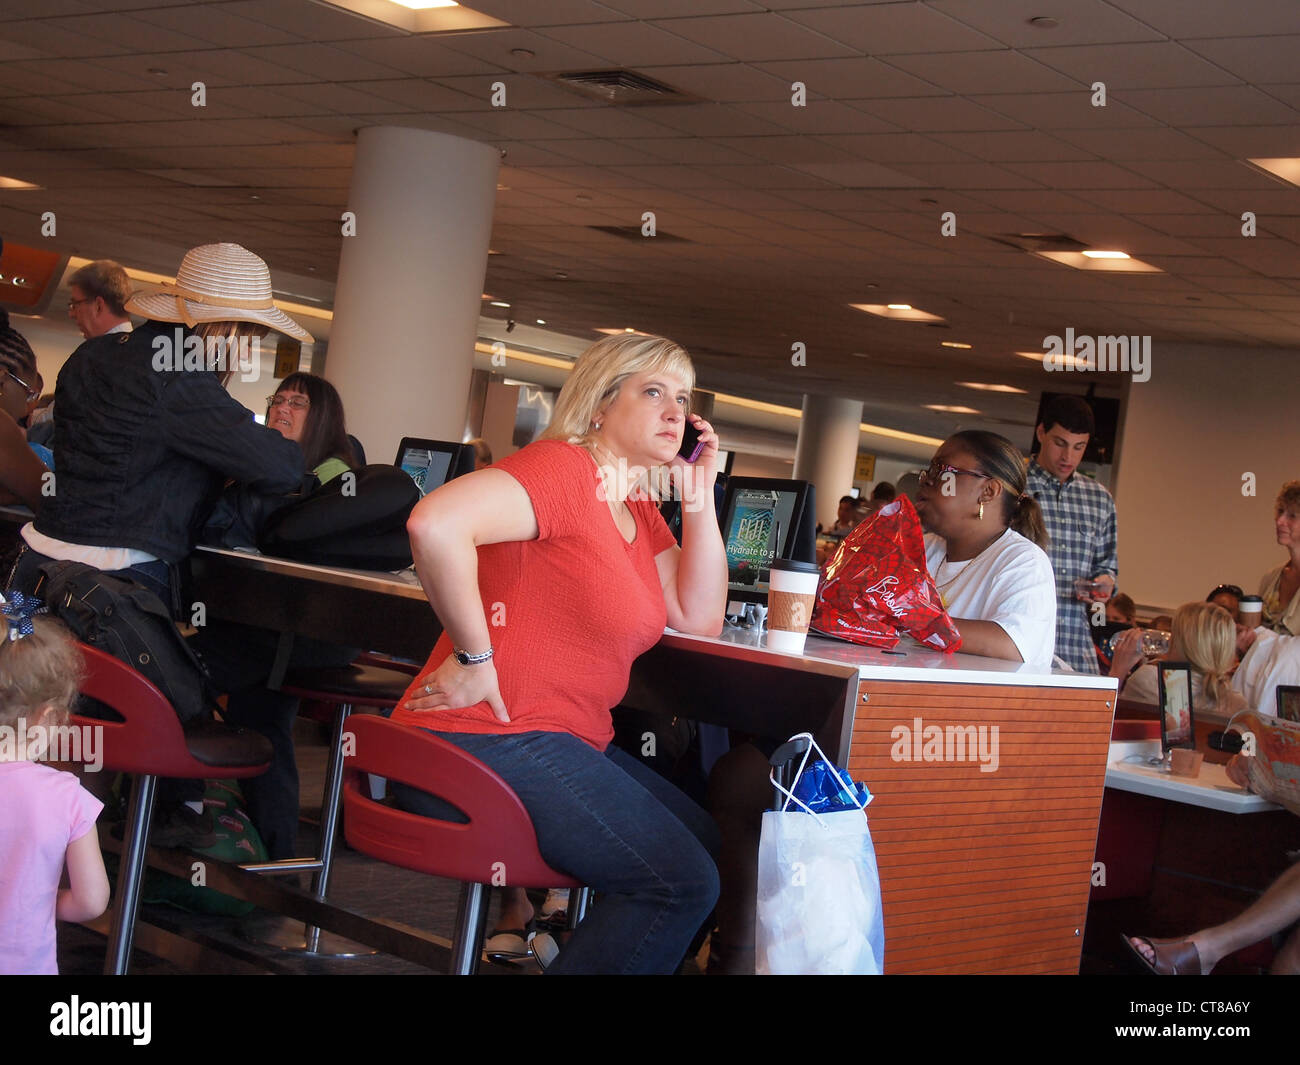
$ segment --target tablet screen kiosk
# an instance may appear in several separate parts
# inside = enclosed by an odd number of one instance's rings
[[[1191,666],[1189,662],[1160,661],[1155,663],[1158,672],[1161,713],[1161,727],[1162,749],[1166,754],[1174,748],[1195,748],[1195,740],[1192,699]]]
[[[722,531],[728,567],[728,615],[741,614],[745,604],[767,605],[771,566],[775,558],[816,563],[814,488],[809,482],[763,478],[733,477],[728,480],[722,508]]]
[[[1300,686],[1286,685],[1279,685],[1276,690],[1276,716],[1280,719],[1300,723]]]
[[[473,448],[460,443],[408,437],[401,440],[394,464],[411,476],[423,496],[463,473],[470,472],[474,469]]]

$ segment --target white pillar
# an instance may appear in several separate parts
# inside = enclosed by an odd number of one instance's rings
[[[796,448],[793,478],[812,482],[816,489],[816,518],[825,528],[835,523],[838,499],[851,490],[858,451],[863,402],[837,397],[804,395],[802,413]]]
[[[490,237],[500,152],[492,146],[448,135],[410,128],[368,127],[359,132],[347,210],[355,215],[355,235],[347,236],[347,216],[339,223],[345,226],[325,373],[343,397],[349,431],[361,440],[370,462],[389,463],[403,435],[460,441],[464,427]]]

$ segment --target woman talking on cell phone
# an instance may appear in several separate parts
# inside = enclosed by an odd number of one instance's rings
[[[419,502],[408,524],[417,573],[445,632],[392,718],[401,724],[427,729],[486,763],[515,790],[533,820],[543,859],[603,895],[552,966],[556,972],[673,973],[717,897],[716,830],[708,815],[658,775],[612,745],[611,709],[625,694],[633,660],[659,640],[666,623],[679,631],[713,636],[721,631],[726,595],[726,557],[713,509],[718,436],[706,421],[687,412],[695,375],[686,351],[667,339],[637,335],[603,339],[581,355],[561,393],[545,437],[487,468],[451,481]],[[681,477],[684,537],[679,549],[652,501],[636,491],[640,472],[666,465]],[[703,449],[690,468],[677,453],[688,418],[699,431]],[[395,789],[406,808],[445,817],[435,801],[409,789]]]

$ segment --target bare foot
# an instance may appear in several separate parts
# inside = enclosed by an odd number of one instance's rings
[[[1193,937],[1166,940],[1129,936],[1127,940],[1133,949],[1149,964],[1159,972],[1179,975],[1204,974],[1204,967],[1199,946]]]

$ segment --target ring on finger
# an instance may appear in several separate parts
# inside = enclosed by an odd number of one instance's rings
[[[424,690],[427,696],[433,694],[433,687],[431,682],[427,682],[424,686]]]

